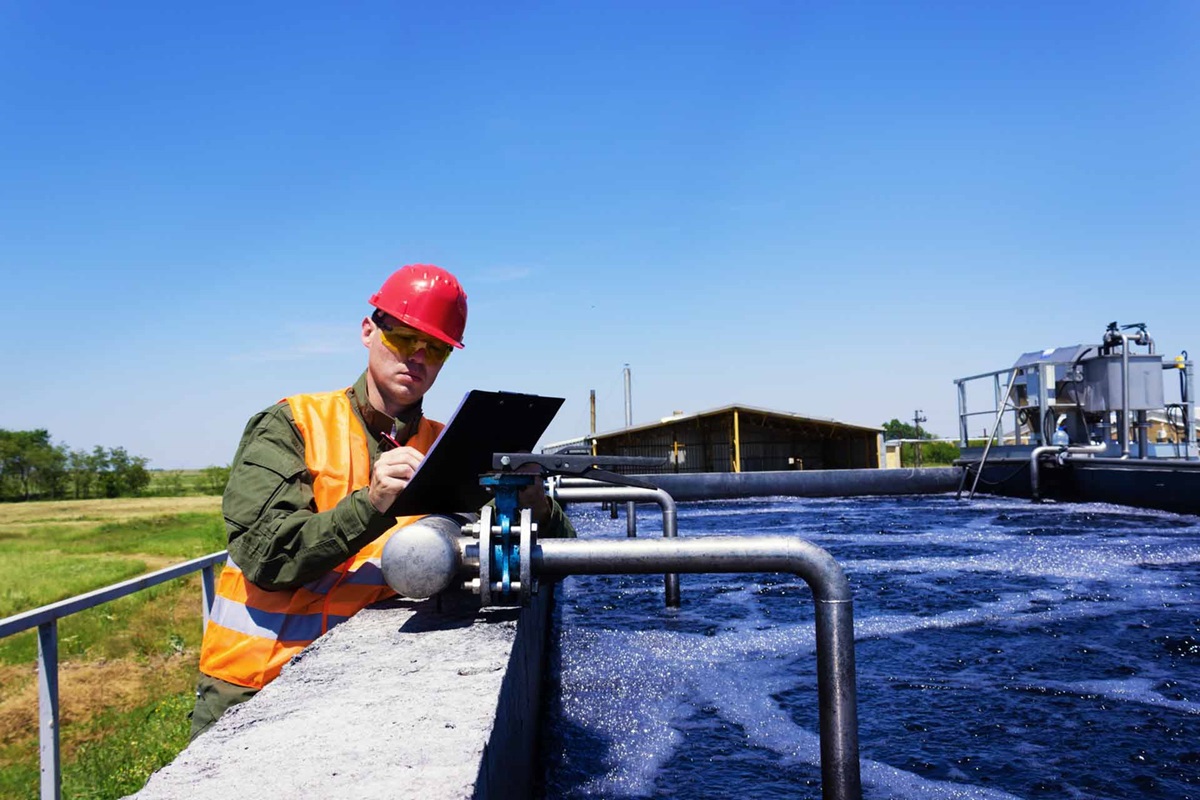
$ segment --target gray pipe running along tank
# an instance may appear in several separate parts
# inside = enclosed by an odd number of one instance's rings
[[[604,540],[600,539],[548,540],[533,543],[530,561],[534,579],[563,577],[575,574],[736,573],[781,572],[798,575],[808,584],[814,594],[822,789],[823,800],[861,800],[852,596],[844,571],[827,551],[796,536],[718,536],[698,538]],[[463,535],[460,519],[431,515],[395,533],[385,546],[380,564],[386,581],[400,594],[420,599],[449,587],[457,581],[479,578],[480,541]]]

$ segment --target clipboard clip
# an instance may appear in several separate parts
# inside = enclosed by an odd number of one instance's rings
[[[647,457],[514,453],[493,453],[492,470],[503,473],[516,472],[526,467],[537,466],[540,474],[587,478],[613,484],[654,490],[658,488],[647,481],[611,471],[610,467],[659,467],[668,463],[666,458]]]

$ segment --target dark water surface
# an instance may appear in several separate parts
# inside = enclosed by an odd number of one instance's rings
[[[1041,505],[991,498],[967,504],[948,496],[838,499],[771,499],[681,505],[678,526],[681,536],[798,534],[828,549],[845,567],[855,593],[860,739],[865,798],[1200,798],[1200,519],[1103,505]],[[801,579],[785,575],[683,575],[681,611],[664,610],[661,576],[576,576],[562,588],[547,725],[542,742],[549,798],[671,797],[675,798],[820,796],[812,596]],[[582,537],[625,537],[625,524],[589,505],[571,510]],[[639,509],[639,536],[661,536],[661,519],[655,507]]]

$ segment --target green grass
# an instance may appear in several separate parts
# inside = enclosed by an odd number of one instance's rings
[[[225,545],[225,528],[220,515],[209,513],[162,514],[161,515],[114,522],[99,522],[93,526],[49,526],[33,528],[26,534],[0,540],[0,554],[27,552],[44,553],[52,550],[62,554],[98,554],[131,553],[178,557],[182,560],[222,549]]]
[[[205,495],[220,494],[223,487],[213,485],[212,480],[201,470],[150,470],[150,485],[144,490],[144,495],[168,497],[172,496]]]
[[[24,535],[0,541],[0,618],[81,594],[147,572],[147,562],[132,555],[163,557],[164,562],[175,563],[223,549],[225,541],[223,521],[215,514],[189,513],[98,524],[94,527],[47,526],[34,528]],[[59,621],[59,659],[83,656],[119,657],[131,654],[133,644],[145,641],[145,635],[126,642],[134,622],[155,615],[144,608],[148,603],[178,603],[180,581],[169,582],[67,617]],[[0,640],[0,664],[26,663],[36,658],[36,632],[31,631]],[[198,590],[193,598],[198,610],[200,601]]]
[[[107,710],[86,723],[78,733],[82,740],[63,764],[62,797],[77,800],[104,800],[124,797],[139,790],[153,772],[171,761],[187,745],[190,728],[188,716],[194,703],[194,695],[189,689],[152,700],[128,711]],[[0,772],[0,798],[37,798],[40,777],[36,748],[27,746],[0,748],[0,762],[6,765]]]
[[[152,771],[167,763],[185,745],[201,634],[199,574],[167,582],[62,619],[58,622],[64,781],[64,798],[117,798],[138,790]],[[76,595],[224,548],[225,536],[222,514],[204,499],[178,500],[186,508],[214,509],[170,514],[170,500],[67,503],[0,507],[0,617]],[[0,641],[0,800],[37,797],[38,775],[34,673],[36,632],[28,631]]]
[[[71,764],[64,772],[63,786],[64,796],[84,800],[102,800],[115,797],[123,797],[141,788],[152,773],[166,764],[187,744],[190,730],[188,715],[194,704],[194,695],[189,691],[168,696],[126,712],[107,712],[93,722],[92,729],[103,736],[80,745]]]
[[[146,571],[146,564],[141,560],[129,558],[98,558],[94,555],[77,555],[57,554],[48,559],[45,553],[34,550],[11,550],[0,543],[0,617],[5,617],[135,576]]]

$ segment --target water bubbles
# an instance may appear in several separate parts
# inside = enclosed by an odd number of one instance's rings
[[[1200,622],[1197,617],[1200,528],[1195,518],[1116,507],[1064,503],[1048,507],[991,497],[970,505],[940,497],[712,502],[680,506],[681,536],[795,532],[830,550],[845,566],[855,591],[860,730],[866,798],[1178,797],[1194,792],[1200,735]],[[662,610],[661,577],[572,578],[565,583],[560,634],[561,679],[546,740],[549,797],[812,796],[819,774],[812,605],[807,587],[791,576],[684,576],[680,612]],[[578,525],[582,536],[625,536],[625,523],[598,514]],[[649,532],[654,515],[649,508],[639,520]]]

